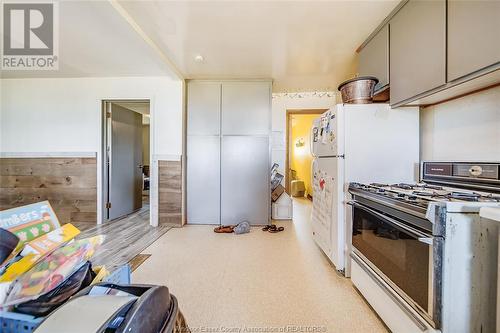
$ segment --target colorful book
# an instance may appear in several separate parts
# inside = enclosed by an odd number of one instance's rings
[[[48,253],[52,251],[76,237],[80,232],[76,227],[69,223],[59,228],[52,231],[25,244],[25,246],[21,253],[22,256],[26,256],[28,254],[43,254]]]
[[[60,227],[59,221],[48,201],[41,202],[14,208],[2,211],[0,211],[0,227],[8,230],[18,236],[20,240],[17,247],[17,251],[23,247],[25,243],[30,241],[43,235]]]

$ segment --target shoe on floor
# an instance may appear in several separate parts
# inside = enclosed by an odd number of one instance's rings
[[[234,230],[234,226],[219,226],[215,228],[214,227],[214,232],[217,233],[232,233]]]

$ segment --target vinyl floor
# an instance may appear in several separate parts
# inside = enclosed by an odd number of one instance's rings
[[[229,234],[214,234],[213,226],[191,225],[171,230],[142,252],[153,255],[132,274],[132,282],[166,285],[178,299],[180,307],[192,332],[388,332],[386,327],[356,290],[349,279],[339,275],[312,239],[310,219],[311,203],[307,199],[294,200],[294,220],[278,222],[286,230],[275,234],[264,232],[259,228],[252,228],[250,233],[241,235]]]

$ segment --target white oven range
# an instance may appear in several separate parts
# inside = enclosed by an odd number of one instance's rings
[[[350,227],[352,236],[350,252],[351,262],[351,276],[353,283],[393,332],[407,332],[440,331],[445,333],[476,332],[494,332],[496,324],[496,288],[498,237],[498,225],[479,217],[479,208],[486,206],[500,206],[500,163],[438,162],[422,162],[420,184],[365,184],[351,183],[349,189],[352,199],[349,203],[351,208],[347,215],[352,223]]]

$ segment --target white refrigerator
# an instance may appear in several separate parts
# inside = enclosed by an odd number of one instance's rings
[[[351,222],[346,203],[348,200],[347,191],[349,182],[372,183],[411,183],[417,181],[419,160],[419,112],[417,107],[392,109],[386,104],[343,105],[339,104],[324,113],[314,121],[311,131],[311,151],[313,155],[312,176],[313,197],[312,218],[312,227],[313,239],[335,266],[337,270],[349,276],[350,270],[348,257],[351,243]]]

